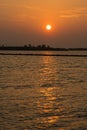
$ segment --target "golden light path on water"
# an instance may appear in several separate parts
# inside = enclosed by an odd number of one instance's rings
[[[41,70],[40,82],[47,82],[48,80],[48,84],[46,84],[42,85],[42,86],[39,91],[41,96],[40,95],[39,101],[38,99],[36,103],[38,110],[38,111],[41,116],[41,117],[38,118],[37,121],[38,122],[42,125],[38,126],[41,128],[42,127],[50,127],[54,125],[59,122],[60,117],[63,117],[63,115],[60,116],[60,114],[63,110],[64,109],[63,106],[62,106],[60,101],[58,103],[58,99],[61,100],[63,98],[59,95],[58,94],[59,88],[56,89],[56,87],[51,85],[51,78],[53,78],[53,72],[55,73],[56,71],[54,66],[52,66],[53,61],[54,63],[53,59],[54,60],[52,56],[50,59],[49,55],[48,57],[43,57],[42,62],[43,62],[43,66]],[[47,52],[44,54],[48,54],[51,52]],[[59,130],[63,130],[65,129],[59,128]]]

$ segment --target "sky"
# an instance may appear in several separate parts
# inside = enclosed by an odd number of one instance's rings
[[[87,48],[87,0],[0,0],[0,45],[13,46],[21,46],[30,44],[35,45],[44,44],[49,45],[55,47],[63,47],[67,48],[70,47]],[[49,24],[53,27],[50,31],[46,30],[46,25]]]

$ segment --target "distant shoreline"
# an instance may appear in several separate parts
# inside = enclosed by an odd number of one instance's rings
[[[69,54],[71,55],[67,54],[27,54],[17,53],[19,54],[15,53],[17,54],[11,53],[0,53],[0,55],[4,55],[13,56],[11,55],[16,56],[14,55],[18,56],[16,55],[25,56],[50,56],[63,57],[87,57],[87,55],[81,55],[75,54],[73,55]]]
[[[55,48],[49,47],[45,45],[41,45],[43,46],[36,46],[38,47],[32,46],[18,46],[20,47],[14,46],[2,46],[0,47],[0,51],[3,51],[3,52],[0,52],[0,55],[10,55],[8,56],[14,55],[12,56],[16,55],[17,57],[17,55],[24,56],[55,56],[60,57],[58,56],[63,57],[87,57],[87,55],[86,54],[80,55],[82,54],[44,54],[46,53],[42,54],[43,53],[36,54],[38,53],[33,54],[32,52],[30,53],[27,52],[25,55],[25,53],[21,53],[20,51],[39,51],[39,52],[42,51],[87,51],[87,48]],[[20,52],[18,53],[7,52],[7,51],[18,51]],[[5,53],[4,51],[6,51],[6,52]]]
[[[57,48],[42,46],[36,46],[38,47],[30,46],[17,46],[19,47],[15,46],[0,46],[0,50],[5,50],[9,51],[7,50],[11,51],[9,50],[14,51],[87,51],[87,48]]]

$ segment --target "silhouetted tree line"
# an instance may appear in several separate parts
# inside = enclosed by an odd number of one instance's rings
[[[77,50],[82,51],[80,50],[85,51],[87,50],[87,48],[57,48],[51,47],[48,45],[43,44],[41,45],[34,46],[30,44],[29,45],[19,46],[8,46],[2,45],[0,46],[0,50],[39,50],[44,51],[45,50],[50,51],[48,50],[59,51],[64,51],[73,50]]]
[[[28,45],[24,45],[24,48],[28,49],[32,50],[30,49],[40,50],[49,49],[53,49],[49,46],[44,44],[40,45],[34,46],[30,44]]]

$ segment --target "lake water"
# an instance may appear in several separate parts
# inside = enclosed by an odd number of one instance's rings
[[[37,56],[15,55],[0,55],[0,130],[87,130],[87,57],[80,57],[48,56]],[[69,52],[26,52],[22,52],[24,51],[20,52],[23,54],[28,53],[41,53],[48,54],[67,54],[65,53],[72,54],[80,54],[82,55],[87,54],[87,51],[81,51],[75,52],[77,51]],[[20,53],[16,51],[15,51],[10,51],[9,53]],[[7,53],[9,52],[7,51],[3,51],[3,53]]]

